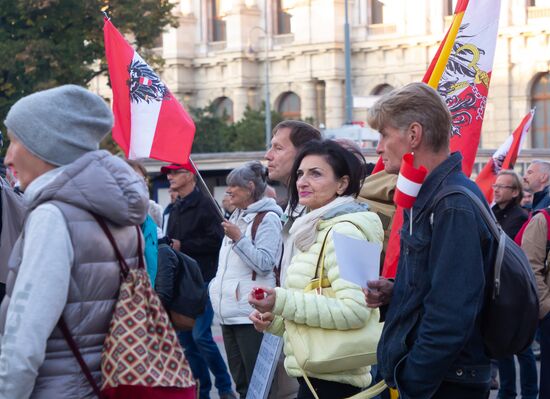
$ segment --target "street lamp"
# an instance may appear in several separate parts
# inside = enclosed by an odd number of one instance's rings
[[[265,95],[264,99],[265,103],[265,141],[266,149],[270,149],[271,139],[271,114],[270,99],[269,76],[269,63],[268,59],[269,53],[269,38],[267,30],[268,23],[267,10],[268,2],[269,1],[265,0],[265,8],[264,12],[265,16],[265,29],[259,26],[255,26],[251,28],[249,34],[249,38],[253,31],[257,29],[264,33],[265,41],[265,53],[264,51],[265,59],[265,72]]]
[[[348,12],[348,0],[345,0],[345,23],[344,27],[345,33],[345,100],[346,119],[345,123],[348,125],[351,125],[353,120],[352,113],[352,102],[351,75],[351,53],[350,32]]]

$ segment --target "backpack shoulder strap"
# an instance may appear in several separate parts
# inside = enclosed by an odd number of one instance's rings
[[[255,216],[252,225],[251,232],[251,236],[252,242],[254,242],[256,236],[257,230],[262,221],[269,211],[261,211],[263,212],[258,212]]]
[[[495,239],[500,239],[501,233],[494,215],[485,205],[479,197],[466,187],[458,185],[451,185],[443,188],[434,198],[428,210],[431,214],[441,200],[450,195],[456,194],[460,194],[464,195],[470,199],[481,214],[482,217]]]
[[[259,226],[263,220],[266,215],[269,211],[261,211],[256,214],[253,221],[251,229],[251,239],[254,244],[255,241],[256,234]],[[252,281],[256,281],[257,275],[256,271],[252,271]]]
[[[94,392],[99,399],[101,399],[102,395],[99,388],[94,379],[88,366],[85,362],[79,349],[77,344],[68,327],[62,315],[58,322],[58,326],[61,331],[63,336],[80,366],[81,370],[90,384]],[[92,213],[92,215],[105,233],[112,246],[120,266],[122,276],[126,277],[129,271],[128,266],[117,245],[114,237],[110,231],[104,219],[96,214]],[[144,268],[143,254],[141,240],[141,235],[139,226],[135,226],[137,232],[138,244],[137,252],[138,250],[139,267]]]
[[[550,210],[549,208],[545,208],[538,211],[543,214],[545,217],[548,228],[547,231],[547,241],[550,241]]]
[[[451,186],[444,187],[435,197],[429,209],[431,213],[436,205],[445,197],[454,194],[461,194],[466,196],[470,199],[481,214],[482,218],[489,229],[491,234],[498,244],[496,256],[494,263],[493,289],[492,296],[494,298],[500,294],[500,276],[506,245],[506,234],[499,226],[494,215],[485,205],[479,197],[466,187],[457,185],[449,185]],[[434,219],[430,215],[430,220]]]
[[[88,366],[85,362],[82,356],[77,344],[72,335],[62,315],[59,321],[58,320],[58,325],[67,343],[80,366],[81,370],[92,388],[96,396],[100,399],[102,398],[101,392],[95,380],[92,375],[91,371]]]

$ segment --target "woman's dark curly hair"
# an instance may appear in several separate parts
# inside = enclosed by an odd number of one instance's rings
[[[297,172],[303,159],[307,156],[312,155],[322,156],[331,167],[337,179],[347,176],[349,177],[349,183],[346,189],[341,195],[357,197],[361,189],[364,174],[360,160],[348,150],[341,145],[331,140],[325,140],[319,141],[315,140],[308,143],[300,150],[294,162],[291,174],[289,188],[289,203],[290,211],[294,212],[299,202],[298,190],[296,186],[297,180]]]

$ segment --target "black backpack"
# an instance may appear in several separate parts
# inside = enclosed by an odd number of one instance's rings
[[[493,266],[486,277],[486,297],[482,317],[482,332],[487,353],[492,359],[497,359],[523,352],[533,341],[538,324],[539,304],[536,284],[533,272],[526,256],[522,249],[499,226],[493,214],[482,200],[471,191],[464,186],[452,185],[444,188],[435,196],[430,209],[434,209],[437,204],[446,196],[454,194],[463,194],[472,200],[492,234],[498,245]]]
[[[200,267],[196,260],[187,255],[173,249],[164,243],[159,246],[159,270],[157,276],[157,280],[156,289],[171,318],[173,324],[176,330],[188,331],[192,329],[196,318],[204,312],[208,293],[204,283]],[[161,273],[165,273],[166,269],[163,268],[167,268],[169,274],[163,274],[163,281],[168,277],[171,281],[167,281],[162,284],[159,279]],[[167,292],[161,292],[166,289],[168,283],[170,285]]]

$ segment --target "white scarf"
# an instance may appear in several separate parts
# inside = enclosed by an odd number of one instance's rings
[[[345,204],[351,203],[356,200],[350,196],[335,197],[335,199],[322,207],[309,212],[301,216],[295,220],[289,232],[289,233],[294,245],[302,252],[307,251],[315,241],[318,231],[318,224],[324,215],[335,208]]]

